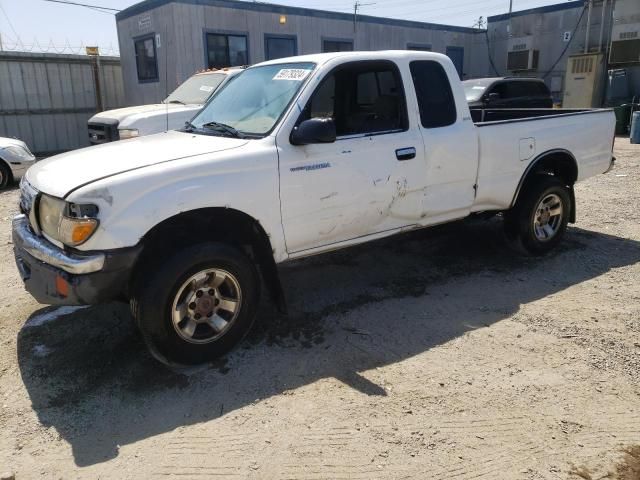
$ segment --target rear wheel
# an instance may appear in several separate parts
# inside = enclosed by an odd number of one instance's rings
[[[561,180],[556,177],[548,175],[541,175],[537,178],[532,179],[530,184],[525,188],[513,209],[505,214],[505,230],[508,238],[517,249],[526,253],[537,255],[543,254],[553,249],[561,240],[566,230],[572,207],[569,189]]]
[[[132,302],[137,323],[150,350],[158,360],[168,364],[197,364],[219,357],[235,346],[250,329],[254,321],[260,294],[260,284],[256,268],[246,256],[234,248],[223,244],[209,243],[185,248],[172,256],[156,271],[147,270],[138,280],[138,287]]]

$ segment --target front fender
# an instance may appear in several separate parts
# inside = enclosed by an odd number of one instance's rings
[[[276,262],[286,260],[286,254],[279,207],[279,181],[276,150],[272,139],[254,140],[245,148],[194,157],[172,162],[148,166],[91,183],[73,192],[66,200],[77,203],[93,203],[99,207],[100,226],[94,235],[78,249],[85,251],[107,250],[137,245],[144,235],[161,222],[183,212],[211,207],[233,208],[250,216],[260,223],[269,237],[273,248]]]

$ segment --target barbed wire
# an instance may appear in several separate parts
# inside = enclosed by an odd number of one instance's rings
[[[81,42],[80,45],[72,45],[67,38],[64,44],[56,44],[51,38],[47,44],[40,43],[36,37],[31,43],[26,43],[18,36],[15,38],[9,38],[5,33],[2,37],[0,45],[0,51],[18,52],[39,53],[71,54],[78,55],[86,55],[86,47],[91,46],[91,47],[98,46],[101,55],[112,56],[120,56],[119,47],[114,47],[113,42],[107,46],[90,43]]]

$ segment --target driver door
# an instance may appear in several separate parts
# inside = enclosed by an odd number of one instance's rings
[[[420,131],[409,128],[405,97],[400,71],[395,63],[387,61],[348,62],[327,75],[314,92],[297,122],[311,118],[331,118],[335,121],[337,138],[335,142],[297,146],[279,136],[278,141],[282,221],[288,253],[293,256],[303,256],[307,251],[394,230],[417,222],[420,218],[425,181],[424,149]]]

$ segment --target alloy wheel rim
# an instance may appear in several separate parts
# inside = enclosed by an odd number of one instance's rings
[[[561,198],[556,194],[548,194],[540,201],[536,209],[533,219],[533,228],[534,234],[537,240],[543,242],[549,241],[556,236],[562,224],[563,218],[563,206]]]
[[[177,334],[184,340],[190,343],[200,344],[211,343],[224,335],[230,328],[236,320],[239,314],[242,300],[242,295],[238,280],[230,272],[220,269],[205,269],[188,278],[178,290],[172,303],[171,318],[173,326]]]

